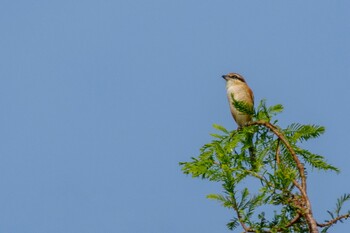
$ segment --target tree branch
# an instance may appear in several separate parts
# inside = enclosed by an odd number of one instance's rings
[[[286,226],[286,228],[288,228],[294,224],[300,219],[301,215],[299,214],[297,214],[295,218],[290,221]]]
[[[327,223],[317,223],[317,226],[321,227],[325,227],[330,226],[334,224],[342,219],[346,219],[350,217],[350,213],[346,214],[339,216],[338,217],[326,222]]]
[[[234,202],[233,208],[235,211],[237,215],[238,219],[238,220],[240,223],[245,232],[249,232],[250,228],[251,227],[247,227],[242,219],[240,212],[239,214],[239,209],[237,208],[237,204],[235,199]]]
[[[295,180],[293,180],[293,184],[299,189],[303,197],[304,203],[305,204],[304,213],[302,213],[306,219],[309,229],[311,233],[318,233],[318,230],[316,221],[313,216],[311,206],[311,204],[306,191],[306,181],[305,170],[303,165],[300,161],[296,153],[284,135],[278,130],[279,129],[269,122],[261,120],[259,121],[252,122],[247,124],[247,126],[254,125],[261,125],[271,130],[281,141],[285,146],[291,155],[296,165],[299,172],[301,181],[301,185]]]
[[[252,122],[246,125],[260,125],[264,126],[272,131],[283,143],[291,154],[298,168],[301,179],[302,184],[302,188],[306,190],[306,181],[305,170],[303,165],[300,161],[294,150],[285,137],[275,126],[268,122],[260,120],[261,121]]]
[[[288,228],[295,224],[300,218],[301,216],[302,215],[298,214],[286,225],[286,227],[282,229],[282,228],[277,229],[277,232],[281,232],[285,231],[285,228]],[[246,230],[244,227],[244,233],[249,232],[254,233],[258,232],[255,230],[250,228],[246,228]],[[266,230],[261,232],[266,233],[272,233],[273,231],[268,230],[266,231]]]

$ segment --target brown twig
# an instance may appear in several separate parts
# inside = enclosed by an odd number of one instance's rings
[[[296,217],[291,220],[286,226],[286,228],[288,228],[294,224],[298,221],[299,221],[299,220],[301,216],[300,214],[297,214]]]
[[[346,214],[339,216],[338,217],[326,222],[327,223],[317,223],[317,226],[322,227],[326,227],[334,224],[338,221],[342,219],[346,219],[350,217],[350,213]]]
[[[282,232],[286,230],[284,229],[292,226],[293,225],[297,222],[298,222],[301,216],[302,215],[298,214],[285,226],[285,228],[280,228],[275,231],[280,232]],[[256,230],[252,229],[249,227],[245,228],[244,229],[244,233],[249,232],[253,233],[257,232]],[[258,231],[260,232],[267,233],[271,233],[273,232],[269,230],[265,231],[267,230],[263,231]]]
[[[237,204],[235,200],[233,205],[234,206],[232,206],[236,213],[237,214],[238,220],[240,223],[245,232],[249,232],[251,228],[246,225],[245,226],[244,220],[243,222],[240,212],[239,214],[239,209],[237,208]]]

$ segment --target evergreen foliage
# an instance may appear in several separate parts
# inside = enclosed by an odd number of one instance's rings
[[[294,123],[283,129],[277,125],[278,121],[272,118],[283,111],[283,106],[279,104],[267,108],[264,100],[260,102],[257,108],[253,109],[244,103],[236,100],[232,96],[234,106],[243,113],[252,115],[254,120],[243,128],[231,131],[220,125],[214,124],[213,126],[219,133],[211,134],[213,140],[201,147],[199,157],[193,157],[190,162],[181,162],[182,171],[186,174],[221,183],[223,190],[221,194],[209,194],[207,197],[218,201],[225,207],[233,210],[233,217],[226,226],[232,230],[241,226],[245,232],[318,232],[319,227],[324,232],[335,223],[350,216],[350,211],[342,216],[341,211],[343,203],[350,200],[350,193],[339,198],[334,212],[327,211],[332,219],[322,223],[318,223],[313,216],[306,186],[307,168],[329,171],[339,172],[339,169],[328,163],[323,156],[311,152],[300,146],[304,142],[318,137],[325,132],[325,128],[317,125],[305,125]],[[256,155],[253,167],[249,158],[248,148],[252,145],[248,139],[253,134],[253,142]],[[247,185],[254,183],[253,187]]]

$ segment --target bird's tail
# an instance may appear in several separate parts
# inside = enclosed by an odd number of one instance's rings
[[[255,148],[253,144],[253,134],[249,134],[248,136],[247,134],[247,140],[250,145],[248,149],[249,151],[251,167],[253,171],[256,170],[256,152]]]

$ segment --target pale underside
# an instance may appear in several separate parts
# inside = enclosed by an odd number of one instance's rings
[[[227,95],[230,106],[231,113],[232,115],[239,127],[242,127],[247,123],[251,121],[251,116],[238,111],[233,105],[232,100],[231,94],[233,94],[236,100],[246,102],[247,104],[254,105],[254,98],[253,94],[251,90],[247,85],[247,84],[240,81],[234,80],[229,80],[227,83]]]

